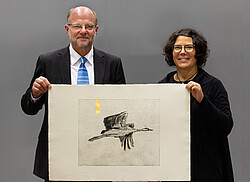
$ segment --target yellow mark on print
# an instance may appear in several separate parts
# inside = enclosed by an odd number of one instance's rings
[[[95,102],[96,114],[100,114],[100,100],[98,99],[96,99]]]

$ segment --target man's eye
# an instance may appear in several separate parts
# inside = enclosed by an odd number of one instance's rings
[[[93,25],[86,25],[85,28],[87,29],[91,29],[95,26]]]
[[[78,28],[82,27],[80,26],[82,25],[73,25],[73,27]]]

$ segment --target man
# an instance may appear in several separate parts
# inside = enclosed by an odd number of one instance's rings
[[[21,105],[23,110],[26,114],[33,115],[37,114],[40,109],[41,109],[45,103],[45,113],[43,122],[39,137],[36,153],[34,168],[34,174],[48,182],[48,97],[47,92],[50,87],[51,89],[51,83],[56,84],[69,84],[76,85],[79,79],[78,75],[81,71],[78,71],[82,58],[87,60],[84,66],[87,76],[87,83],[92,84],[125,84],[125,78],[122,65],[120,58],[111,55],[94,48],[93,43],[98,31],[97,18],[95,12],[87,7],[81,6],[79,7],[73,8],[69,11],[65,28],[71,42],[68,47],[39,56],[36,66],[35,72],[30,85],[26,92],[21,99]]]

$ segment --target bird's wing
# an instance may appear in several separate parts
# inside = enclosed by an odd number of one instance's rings
[[[132,147],[134,147],[134,145],[133,134],[132,134],[128,136],[128,138]]]
[[[114,127],[116,115],[112,115],[110,116],[105,117],[103,121],[105,126],[106,130],[112,129],[113,125]]]
[[[126,125],[126,120],[128,116],[128,113],[125,111],[122,112],[117,116],[115,121],[116,125],[119,125],[121,127],[125,127]]]
[[[114,128],[120,128],[125,126],[126,124],[126,120],[128,113],[125,111],[122,112],[117,114],[116,114],[105,117],[103,121],[106,129],[107,130]]]
[[[132,135],[132,133],[121,137],[119,137],[121,142],[121,146],[124,150],[125,152],[127,148],[130,149],[131,149],[131,146],[134,147],[134,143]]]
[[[121,143],[121,147],[125,146],[124,145],[125,136],[120,136],[122,137],[119,137]]]

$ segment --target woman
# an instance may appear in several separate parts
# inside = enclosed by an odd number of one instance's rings
[[[207,60],[209,50],[207,46],[207,42],[201,34],[195,30],[190,28],[186,28],[174,32],[170,37],[164,48],[165,59],[169,66],[175,66],[177,70],[168,74],[158,83],[182,83],[187,84],[186,87],[191,94],[191,182],[234,182],[233,173],[227,136],[229,135],[233,126],[233,121],[230,109],[227,92],[226,91],[220,80],[212,76],[202,69]]]

